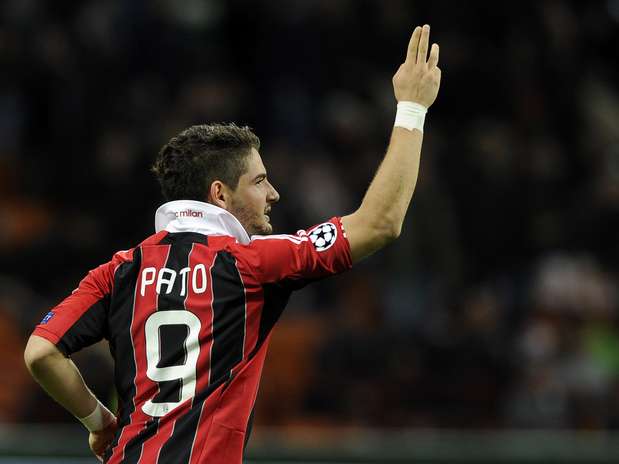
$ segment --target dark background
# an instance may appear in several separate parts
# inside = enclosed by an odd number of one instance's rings
[[[575,1],[485,2],[369,0],[223,1],[66,1],[4,0],[0,5],[0,260],[0,422],[52,422],[73,420],[42,393],[23,369],[22,354],[28,334],[49,308],[66,296],[87,271],[153,233],[153,212],[162,201],[157,183],[148,170],[159,148],[179,130],[196,123],[233,121],[253,127],[262,141],[261,156],[282,199],[271,215],[277,232],[291,232],[355,210],[385,150],[396,111],[391,79],[404,57],[414,25],[431,23],[431,39],[441,45],[442,90],[427,116],[420,178],[401,238],[347,274],[304,289],[292,301],[275,334],[260,393],[256,418],[257,425],[345,425],[381,427],[613,429],[619,427],[619,343],[617,277],[619,258],[619,1]],[[110,361],[104,345],[75,357],[89,382],[105,401],[113,401]]]

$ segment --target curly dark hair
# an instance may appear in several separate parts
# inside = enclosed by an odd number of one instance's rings
[[[260,141],[248,126],[240,127],[232,123],[226,124],[194,125],[181,132],[162,147],[151,169],[159,181],[164,198],[168,201],[184,199],[206,201],[212,181],[219,180],[234,190],[237,188],[240,176],[247,171],[247,160],[252,148],[259,149]]]

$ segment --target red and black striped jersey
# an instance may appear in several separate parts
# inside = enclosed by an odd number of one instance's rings
[[[166,204],[160,230],[133,249],[116,253],[110,261],[89,272],[72,294],[49,312],[33,333],[53,342],[66,356],[105,338],[115,362],[115,382],[119,397],[118,432],[105,457],[106,463],[241,463],[271,330],[281,314],[292,291],[314,280],[341,272],[351,267],[350,248],[339,217],[294,235],[274,235],[248,238],[232,214],[206,203],[178,201]]]

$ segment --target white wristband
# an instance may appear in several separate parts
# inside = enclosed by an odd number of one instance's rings
[[[423,133],[423,129],[427,107],[415,102],[404,101],[398,103],[394,127],[402,127],[410,130],[417,129]]]
[[[96,432],[101,430],[108,426],[113,420],[113,414],[103,405],[99,402],[97,402],[97,405],[92,413],[87,416],[82,418],[78,418],[83,425],[91,432]]]

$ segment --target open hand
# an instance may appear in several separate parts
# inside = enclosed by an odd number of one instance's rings
[[[439,89],[441,77],[441,71],[438,67],[439,49],[438,44],[433,44],[431,48],[429,58],[427,58],[429,41],[430,25],[426,25],[422,27],[416,27],[409,42],[406,59],[393,77],[393,83],[396,100],[400,102],[405,101],[416,102],[428,108],[435,100]]]

